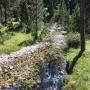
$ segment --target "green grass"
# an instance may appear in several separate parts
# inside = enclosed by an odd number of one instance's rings
[[[19,30],[13,32],[12,30],[11,32],[7,26],[6,27],[0,24],[0,54],[8,54],[14,51],[16,51],[22,48],[23,47],[24,47],[31,44],[35,43],[34,38],[31,33],[32,33],[32,32],[28,34],[27,34],[24,32],[22,32],[23,28],[21,31]],[[40,24],[39,27],[40,25],[38,32],[38,38],[39,36],[38,41],[40,39],[41,41],[44,36],[45,38],[45,33],[43,32],[44,30],[44,23],[43,22],[38,24]],[[12,22],[13,24],[14,25],[9,27],[13,28],[12,27],[14,28],[16,24],[16,26],[20,23],[18,22]]]
[[[90,40],[87,40],[86,43],[86,50],[84,54],[82,56],[78,61],[75,67],[74,66],[74,71],[71,75],[67,75],[65,82],[64,90],[90,90]],[[80,49],[70,49],[69,53],[67,55],[67,60],[68,60],[72,61],[76,54],[78,54],[79,50]]]
[[[19,46],[19,44],[25,41],[30,40],[28,41],[33,41],[33,38],[31,34],[30,33],[28,34],[18,32],[18,34],[16,31],[14,36],[10,36],[12,37],[8,40],[7,40],[2,44],[0,44],[0,54],[6,53],[10,53],[17,50],[21,49],[23,47],[25,46]]]

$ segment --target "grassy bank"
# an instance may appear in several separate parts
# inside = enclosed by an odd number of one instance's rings
[[[12,52],[16,51],[22,48],[23,47],[31,45],[35,43],[34,36],[33,34],[35,30],[31,31],[27,34],[25,31],[27,29],[23,30],[25,28],[16,28],[17,24],[16,22],[16,24],[11,27],[10,25],[10,27],[6,26],[4,26],[0,24],[0,54],[8,54]],[[44,23],[41,23],[38,31],[38,41],[42,40],[43,38],[44,37],[45,37],[44,27]],[[13,28],[11,31],[10,28]]]
[[[74,69],[74,73],[71,75],[67,75],[65,83],[64,90],[90,90],[90,40],[89,38],[86,42],[86,50],[84,54],[82,56],[78,61]],[[67,55],[67,60],[68,60],[72,61],[75,56],[79,51],[79,49],[72,49],[72,47]]]
[[[23,45],[19,45],[28,40],[30,42],[34,41],[33,40],[33,38],[31,34],[30,33],[28,34],[22,33],[18,32],[20,33],[15,32],[13,36],[12,34],[9,39],[4,41],[3,44],[0,44],[0,54],[6,53],[10,53],[10,52],[18,50],[23,47],[25,46]]]

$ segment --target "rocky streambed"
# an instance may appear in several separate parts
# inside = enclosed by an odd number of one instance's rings
[[[52,47],[50,43],[48,42],[42,42],[40,43],[39,43],[29,47],[29,46],[24,48],[19,51],[13,53],[9,55],[1,56],[0,59],[0,88],[4,88],[6,87],[8,88],[13,87],[17,86],[15,87],[20,87],[25,88],[24,85],[24,84],[27,85],[26,87],[28,86],[29,89],[23,89],[26,90],[32,90],[38,87],[39,82],[40,84],[40,79],[39,77],[40,73],[40,69],[42,65],[42,61],[43,61],[45,55],[51,51]],[[20,85],[23,84],[22,86]],[[14,90],[13,88],[12,90]]]
[[[54,52],[51,54],[48,55],[50,56],[47,55],[44,61],[44,65],[43,63],[42,67],[43,65],[41,75],[41,81],[40,86],[38,90],[62,90],[63,88],[63,82],[65,78],[66,74],[67,76],[66,69],[66,60],[64,51],[67,47],[67,46],[64,39],[64,35],[63,35],[59,32],[57,32],[53,30],[51,31],[53,31],[50,36],[53,48],[54,48]]]
[[[43,42],[39,43],[41,42],[38,43],[34,45],[25,47],[18,51],[12,53],[8,55],[1,55],[0,58],[0,64],[8,64],[8,63],[13,61],[17,58],[20,57],[24,57],[28,55],[32,54],[39,51],[40,49],[45,48],[51,45],[50,44],[49,42]]]
[[[59,66],[53,64],[54,66],[54,68],[49,68],[49,66],[48,66],[50,62],[46,62],[45,57],[46,57],[52,53],[56,51],[53,50],[57,49],[57,50],[61,49],[63,50],[66,46],[65,39],[64,41],[64,36],[59,32],[57,32],[54,30],[55,26],[53,26],[50,30],[49,40],[44,42],[40,42],[32,46],[30,46],[23,48],[20,50],[16,52],[14,52],[8,55],[0,56],[0,88],[3,88],[6,90],[9,90],[4,88],[8,88],[13,88],[10,90],[61,90],[62,88],[62,86],[63,80],[66,74],[65,70],[66,64],[66,59],[64,59],[60,60],[59,67],[59,69],[56,68]]]

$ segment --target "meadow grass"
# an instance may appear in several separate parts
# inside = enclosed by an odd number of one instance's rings
[[[19,44],[25,41],[30,40],[28,41],[33,41],[32,33],[31,35],[30,33],[28,34],[19,32],[15,32],[13,36],[10,36],[12,37],[8,40],[7,40],[2,44],[0,44],[0,54],[4,54],[2,53],[6,54],[4,53],[10,53],[14,51],[16,51],[22,48],[23,47],[25,46],[20,46]]]
[[[31,32],[27,34],[24,32],[21,31],[23,30],[19,31],[19,29],[16,33],[16,31],[9,31],[8,27],[6,27],[0,24],[0,35],[3,35],[1,36],[0,37],[0,54],[9,54],[10,53],[18,50],[21,49],[21,48],[32,44],[35,43],[34,38],[32,34],[32,32]],[[40,23],[39,27],[40,25],[38,32],[38,38],[39,36],[38,40],[39,42],[39,38],[41,40],[44,36],[45,38],[45,33],[43,32],[44,30],[44,23]],[[14,24],[17,22],[13,23],[15,22],[12,23]]]
[[[64,90],[90,90],[90,39],[86,41],[86,50],[79,60],[78,61],[75,67],[74,66],[74,71],[71,75],[67,75],[65,82]],[[72,47],[67,55],[67,60],[72,61],[73,59],[76,55],[77,53],[78,55],[79,49],[72,49]]]

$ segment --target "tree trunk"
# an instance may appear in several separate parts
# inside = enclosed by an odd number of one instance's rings
[[[78,54],[79,55],[76,55],[71,63],[67,68],[67,71],[70,75],[72,73],[75,66],[78,60],[82,55],[85,50],[85,0],[80,0],[80,45],[81,43],[80,47],[81,45],[80,50]]]
[[[0,6],[0,14],[1,18],[0,16],[1,20],[1,24],[3,22],[2,11],[2,6]]]
[[[37,26],[38,22],[37,17],[38,11],[37,10],[38,6],[37,8],[37,2],[38,4],[37,0],[36,1],[36,18],[35,16],[36,19],[35,21],[36,25],[36,29],[35,34],[34,38],[35,36],[34,40],[37,40],[38,38],[38,24]]]
[[[81,50],[82,52],[85,51],[85,0],[80,0],[80,39],[81,42],[80,45],[81,43],[80,47],[81,45]]]
[[[7,10],[5,6],[4,10],[4,14],[5,20],[5,26],[7,23]]]

